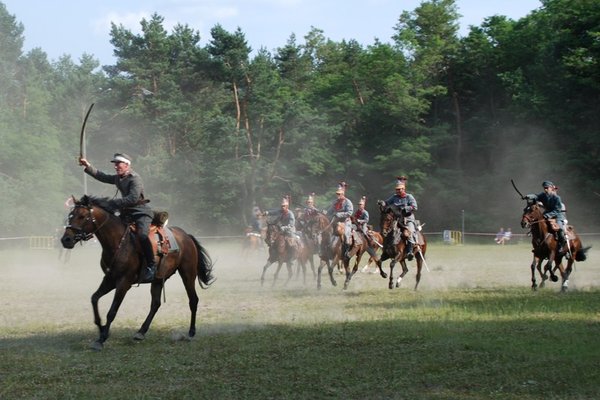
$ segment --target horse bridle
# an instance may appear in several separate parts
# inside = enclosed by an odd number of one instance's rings
[[[100,230],[106,221],[101,225],[97,226],[95,218],[93,214],[93,206],[75,205],[69,216],[68,224],[64,229],[70,229],[75,232],[74,235],[74,239],[76,242],[81,241],[87,241],[91,239],[94,235],[94,234]],[[85,219],[83,224],[81,226],[77,227],[71,224],[74,213],[74,211],[79,208],[85,208],[88,210],[88,214]],[[83,227],[88,223],[92,224],[94,228],[91,232],[86,232]]]
[[[527,212],[523,214],[522,219],[526,221],[527,225],[527,227],[531,227],[533,225],[541,223],[546,221],[544,218],[540,219],[533,219],[529,216],[533,213],[533,211],[529,205],[525,210],[527,210]]]

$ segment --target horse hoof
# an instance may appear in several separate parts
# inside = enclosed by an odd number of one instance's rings
[[[96,351],[100,351],[103,350],[103,343],[99,341],[96,341],[92,343],[91,342],[90,347],[91,349]]]
[[[133,339],[137,341],[141,341],[145,339],[145,338],[144,334],[143,334],[139,332],[138,332],[134,335]]]
[[[387,279],[388,276],[387,275],[385,272],[381,272],[380,274],[382,278]]]
[[[550,278],[552,282],[557,282],[558,280],[558,276],[554,275],[553,274]]]

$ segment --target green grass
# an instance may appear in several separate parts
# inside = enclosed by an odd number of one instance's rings
[[[337,274],[338,287],[333,288],[325,278],[322,291],[317,291],[311,276],[306,286],[296,278],[283,288],[283,271],[276,286],[259,286],[264,257],[256,254],[241,261],[236,248],[206,245],[217,262],[218,281],[210,290],[201,292],[197,337],[190,341],[176,340],[187,328],[189,315],[186,296],[177,277],[167,282],[166,302],[160,309],[145,341],[137,344],[131,338],[145,317],[149,301],[148,287],[132,288],[119,312],[104,350],[96,353],[87,347],[97,337],[88,298],[101,280],[96,249],[76,249],[70,264],[58,263],[54,255],[3,253],[6,264],[0,306],[0,399],[283,399],[600,399],[600,281],[593,254],[576,268],[569,293],[560,293],[556,283],[536,292],[530,291],[528,246],[431,246],[428,257],[430,272],[424,271],[419,292],[413,291],[414,273],[413,268],[400,289],[387,290],[387,281],[374,274],[356,274],[348,291],[341,291],[342,277]],[[111,299],[101,302],[103,317]]]

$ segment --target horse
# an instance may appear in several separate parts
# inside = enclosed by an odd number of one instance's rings
[[[144,262],[140,244],[131,230],[131,226],[113,213],[108,205],[108,199],[85,195],[78,201],[73,197],[74,205],[68,216],[67,223],[61,241],[64,248],[71,249],[80,241],[86,241],[95,236],[103,248],[100,263],[104,276],[99,287],[93,294],[91,298],[95,323],[99,330],[99,338],[91,345],[94,350],[101,350],[109,336],[110,327],[126,294],[133,284],[139,283],[140,275]],[[178,271],[188,296],[191,315],[188,333],[188,338],[194,338],[196,331],[196,317],[198,301],[195,285],[196,278],[202,289],[208,288],[214,281],[212,274],[213,263],[208,253],[195,237],[176,227],[164,228],[172,233],[171,249],[177,248],[177,251],[170,251],[161,255],[158,264],[157,276],[151,283],[151,305],[147,317],[133,339],[140,341],[143,340],[157,311],[161,305],[160,295],[165,281]],[[98,305],[99,299],[114,289],[114,297],[106,318],[106,323],[102,325]]]
[[[352,232],[353,243],[349,252],[349,258],[355,257],[354,267],[349,272],[347,268],[345,273],[351,272],[351,276],[357,272],[362,256],[366,251],[369,255],[369,262],[375,262],[379,259],[375,252],[379,246],[375,243],[376,240],[379,244],[383,243],[383,238],[377,233],[374,237],[371,230],[367,236],[361,230],[357,229]],[[356,220],[352,216],[352,220],[356,225]],[[342,263],[344,267],[349,268],[349,264],[348,267]]]
[[[242,252],[243,256],[247,256],[252,253],[258,253],[263,247],[263,242],[264,238],[261,233],[253,231],[252,227],[248,226],[244,231],[244,236],[242,244]]]
[[[535,274],[536,268],[540,275],[542,280],[539,287],[545,287],[545,282],[548,278],[547,273],[550,272],[550,279],[555,283],[558,279],[554,272],[558,268],[562,279],[561,291],[565,292],[568,288],[569,278],[575,261],[580,262],[587,260],[587,251],[590,247],[583,247],[582,242],[572,226],[568,224],[565,234],[567,238],[568,250],[569,255],[566,268],[562,264],[562,259],[567,254],[558,251],[559,243],[550,226],[550,221],[544,218],[544,209],[542,205],[535,201],[528,201],[527,205],[523,211],[521,222],[521,227],[529,229],[532,237],[533,255],[533,259],[530,267],[531,271],[532,290],[537,290],[537,284]],[[543,273],[541,266],[544,260],[548,260],[544,267]],[[552,265],[553,261],[555,264],[554,269]]]
[[[308,222],[312,219],[312,216],[307,216],[301,211],[299,211],[299,216],[296,220],[296,231],[299,232],[304,246],[304,250],[306,253],[304,257],[310,265],[313,273],[313,278],[316,278],[316,272],[314,260],[314,255],[319,253],[319,244],[320,236],[314,234],[309,228]],[[300,265],[297,270],[297,277],[300,272]]]
[[[269,223],[268,221],[267,226],[266,240],[269,251],[269,255],[266,264],[264,265],[261,277],[261,285],[264,285],[266,271],[273,263],[277,262],[278,264],[274,277],[272,285],[275,285],[282,265],[285,263],[288,270],[288,277],[285,283],[286,285],[293,276],[293,272],[292,267],[293,261],[297,259],[305,275],[306,262],[308,258],[308,254],[302,242],[298,241],[298,246],[296,251],[291,250],[287,242],[287,238],[280,226],[276,223]]]
[[[322,269],[327,265],[330,281],[333,286],[338,286],[333,274],[334,267],[340,259],[345,267],[346,278],[344,284],[344,289],[347,289],[353,274],[349,267],[350,257],[345,256],[342,251],[343,247],[342,245],[345,232],[345,224],[342,222],[337,222],[329,221],[328,217],[322,213],[318,213],[309,220],[308,225],[309,230],[314,237],[320,237],[319,254],[320,261],[317,273],[317,289],[321,289],[321,279]]]
[[[383,237],[383,248],[380,260],[376,262],[382,277],[386,277],[382,269],[382,262],[390,258],[389,290],[394,288],[393,268],[398,261],[402,268],[402,272],[397,279],[395,286],[399,287],[402,280],[408,271],[406,260],[409,256],[406,252],[406,242],[410,236],[410,232],[407,227],[401,223],[402,217],[402,213],[396,205],[380,205],[380,223],[381,233]],[[416,260],[417,268],[415,290],[417,290],[421,276],[422,267],[425,262],[425,256],[427,248],[427,243],[425,235],[417,228],[417,243],[414,244],[412,254]]]

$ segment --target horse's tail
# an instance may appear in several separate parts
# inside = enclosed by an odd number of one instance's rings
[[[207,251],[206,250],[193,235],[189,234],[190,237],[194,243],[198,251],[198,281],[202,289],[207,289],[215,280],[212,274],[213,263]]]
[[[587,247],[580,249],[582,250],[577,251],[575,257],[575,261],[580,262],[585,261],[587,258],[587,252],[591,247],[592,246],[587,246]]]

